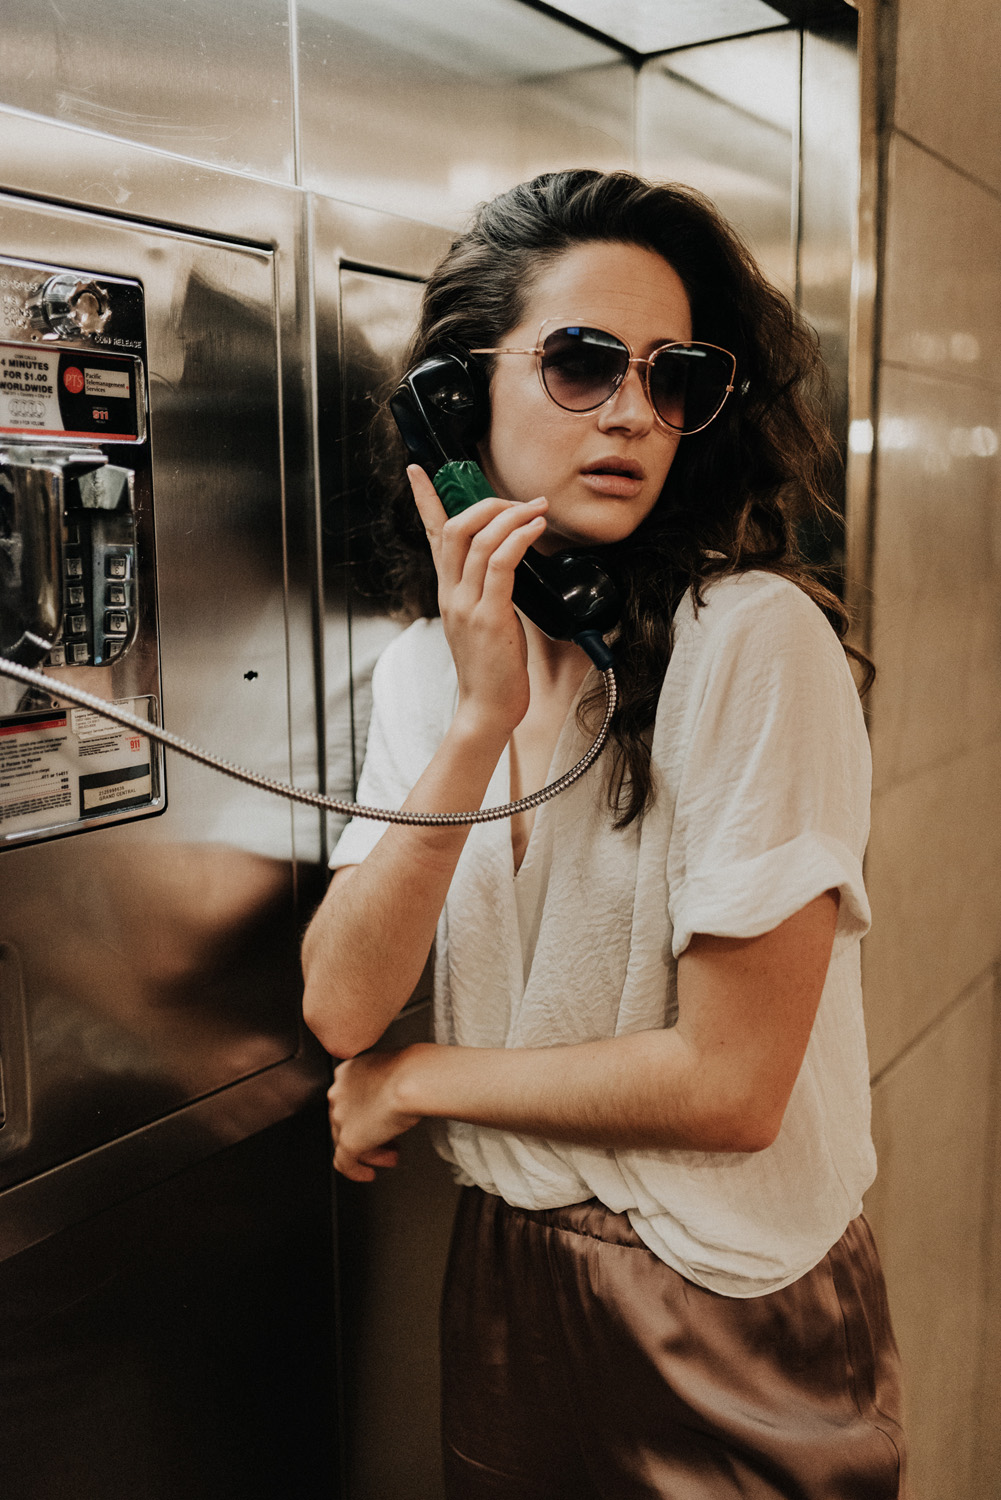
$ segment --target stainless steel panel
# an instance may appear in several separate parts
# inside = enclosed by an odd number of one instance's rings
[[[364,751],[370,703],[370,677],[377,655],[399,627],[388,616],[366,562],[370,521],[380,498],[371,460],[371,420],[378,402],[385,398],[414,324],[422,279],[447,247],[450,237],[440,229],[315,197],[313,220],[322,566],[323,699],[326,713],[327,787],[335,795],[351,795]]]
[[[767,276],[792,298],[818,333],[830,374],[832,425],[843,452],[848,444],[848,361],[854,244],[858,191],[858,77],[854,18],[850,13],[843,24],[814,33],[791,30],[715,43],[670,54],[646,65],[641,72],[638,121],[640,170],[684,181],[706,192],[744,236]],[[843,537],[818,534],[802,538],[811,556],[838,572],[843,565]],[[837,504],[843,496],[840,476],[831,477]]]
[[[325,683],[331,785],[346,791],[365,751],[371,670],[380,648],[396,630],[378,598],[363,594],[366,533],[382,496],[373,475],[370,423],[376,405],[397,373],[414,321],[422,282],[451,240],[446,231],[317,197],[313,217],[321,485],[323,516],[326,662]],[[405,1137],[401,1166],[364,1190],[338,1183],[343,1357],[350,1495],[357,1498],[439,1494],[436,1322],[438,1296],[456,1190],[445,1164],[435,1155],[422,1129]],[[419,1002],[389,1030],[384,1044],[400,1046],[427,1036],[428,1006]],[[351,633],[351,674],[346,674],[342,654],[345,633]]]
[[[767,275],[794,296],[796,283],[796,222],[799,152],[800,33],[788,31],[752,36],[671,53],[644,66],[640,72],[637,111],[637,155],[639,170],[646,175],[680,181],[706,192],[744,235]]]
[[[576,18],[642,54],[648,54],[783,25],[786,16],[761,0],[672,0],[668,6],[656,0],[567,0],[553,8]]]
[[[316,1068],[286,1066],[266,1069],[75,1159],[69,1166],[49,1170],[0,1193],[0,1262],[113,1204],[141,1192],[160,1181],[295,1114],[317,1096],[319,1076]]]
[[[439,1416],[438,1308],[458,1190],[448,1167],[436,1152],[423,1123],[400,1139],[400,1164],[373,1184],[338,1183],[339,1264],[343,1321],[348,1488],[352,1500],[438,1500],[442,1494]],[[405,1012],[390,1028],[380,1046],[401,1047],[425,1040],[430,1029],[427,1005]]]
[[[89,1151],[243,1077],[274,1066],[299,1052],[290,815],[285,805],[174,758],[167,768],[168,807],[162,816],[0,855],[0,941],[17,959],[26,1011],[31,1128],[27,1143],[4,1160],[0,1181],[13,1183]],[[149,341],[150,424],[155,492],[164,721],[229,756],[283,776],[289,771],[279,367],[273,255],[267,251],[6,199],[0,220],[4,248],[27,258],[139,278],[145,286]]]
[[[799,267],[799,305],[807,321],[816,329],[830,377],[832,427],[843,458],[847,456],[848,435],[849,347],[859,179],[859,85],[856,24],[850,15],[842,28],[803,34]],[[844,566],[844,538],[840,533],[831,537],[824,551],[840,572]],[[844,509],[843,475],[837,475],[835,502]]]
[[[855,25],[852,21],[843,30],[804,34],[803,47],[799,277],[801,309],[818,332],[835,387],[847,397],[848,322],[846,311],[850,303],[855,244],[855,222],[859,185],[859,83]],[[837,419],[842,432],[846,423],[844,399]]]
[[[330,196],[440,224],[459,224],[476,203],[540,171],[579,164],[608,168],[631,165],[634,73],[616,52],[513,0],[442,0],[433,6],[415,6],[407,0],[297,0],[303,184]]]
[[[166,154],[76,127],[24,114],[0,104],[0,130],[4,151],[0,164],[0,188],[28,196],[150,222],[249,241],[275,249],[280,267],[294,254],[299,243],[297,224],[302,195],[294,189]]]
[[[0,38],[0,103],[168,152],[287,181],[293,180],[292,93],[287,0],[186,0],[181,8],[116,0],[74,0],[71,5],[42,4],[39,0],[5,0]]]
[[[282,379],[281,408],[285,477],[290,701],[292,710],[295,779],[304,786],[317,787],[319,733],[314,655],[314,585],[317,563],[310,290],[305,228],[306,198],[300,191],[180,160],[116,140],[0,109],[0,130],[4,143],[0,185],[27,195],[119,214],[126,211],[143,220],[271,246],[280,339]],[[306,861],[319,858],[321,821],[315,814],[299,806],[292,812],[297,854]]]

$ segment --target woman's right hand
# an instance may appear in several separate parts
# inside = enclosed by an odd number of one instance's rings
[[[416,504],[427,534],[438,577],[438,596],[443,625],[456,668],[459,691],[459,712],[477,728],[494,729],[507,738],[524,716],[530,703],[525,632],[511,599],[516,565],[545,530],[545,498],[523,503],[488,497],[449,519],[430,480],[420,467],[412,464],[407,471]]]

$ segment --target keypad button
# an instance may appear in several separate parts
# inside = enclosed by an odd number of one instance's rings
[[[86,643],[73,643],[68,648],[68,655],[70,664],[77,665],[86,663],[90,660],[89,649]]]
[[[50,651],[48,657],[48,665],[60,667],[66,665],[66,654],[64,646],[56,646]]]
[[[125,606],[127,601],[125,585],[112,583],[107,586],[107,604],[110,606]]]
[[[86,595],[84,587],[80,586],[72,586],[67,588],[67,601],[70,606],[81,606],[85,604],[86,600]]]
[[[83,561],[81,557],[68,556],[65,560],[65,570],[67,578],[81,578],[83,575]]]
[[[104,656],[106,660],[116,657],[123,651],[125,643],[123,639],[106,639],[104,643]]]
[[[70,633],[76,635],[86,634],[87,628],[87,618],[86,614],[74,614],[67,617],[67,626]]]
[[[128,615],[123,611],[106,611],[104,628],[107,635],[124,635],[128,629]]]
[[[123,556],[111,556],[106,559],[106,573],[108,578],[115,579],[123,579],[127,577],[127,558]]]

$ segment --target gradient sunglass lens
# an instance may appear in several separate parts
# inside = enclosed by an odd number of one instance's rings
[[[651,402],[663,422],[679,433],[694,432],[708,424],[719,411],[728,393],[733,374],[733,360],[729,354],[711,346],[696,344],[676,344],[659,351],[650,365],[649,388]]]
[[[567,327],[552,331],[543,342],[541,355],[541,373],[546,390],[556,404],[567,410],[582,412],[596,408],[609,398],[621,383],[628,368],[629,354],[624,344],[614,336],[598,329],[583,327]]]

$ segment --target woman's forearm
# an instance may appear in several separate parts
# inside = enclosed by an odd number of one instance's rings
[[[746,1101],[739,1086],[721,1090],[715,1070],[704,1067],[677,1029],[642,1033],[583,1044],[536,1049],[487,1049],[421,1044],[396,1052],[371,1052],[338,1066],[328,1097],[337,1171],[356,1181],[372,1181],[377,1168],[396,1165],[395,1139],[424,1117],[457,1120],[551,1140],[610,1148],[688,1149],[735,1152],[754,1151],[770,1144],[780,1124],[762,1111],[759,1101]]]
[[[771,1143],[781,1119],[772,1119],[760,1099],[748,1097],[739,1074],[727,1077],[724,1069],[699,1056],[683,1034],[676,1027],[576,1045],[526,1049],[476,1049],[420,1044],[401,1053],[396,1088],[402,1114],[454,1119],[559,1141],[607,1147],[755,1151]]]
[[[323,1046],[335,1057],[350,1057],[372,1045],[410,997],[425,965],[448,888],[470,827],[417,827],[391,824],[370,855],[347,875],[334,880],[307,931],[303,944],[304,1016]],[[404,807],[414,811],[462,811],[480,806],[507,736],[503,729],[485,729],[459,713]]]
[[[369,1053],[337,1069],[329,1097],[337,1169],[365,1181],[386,1161],[379,1151],[423,1116],[456,1120],[558,1140],[603,1146],[738,1152],[762,1150],[775,1139],[803,1060],[829,963],[838,912],[838,893],[830,890],[768,933],[747,940],[696,934],[678,963],[679,1022],[672,1028],[549,1048],[487,1049],[420,1044],[396,1053]]]

